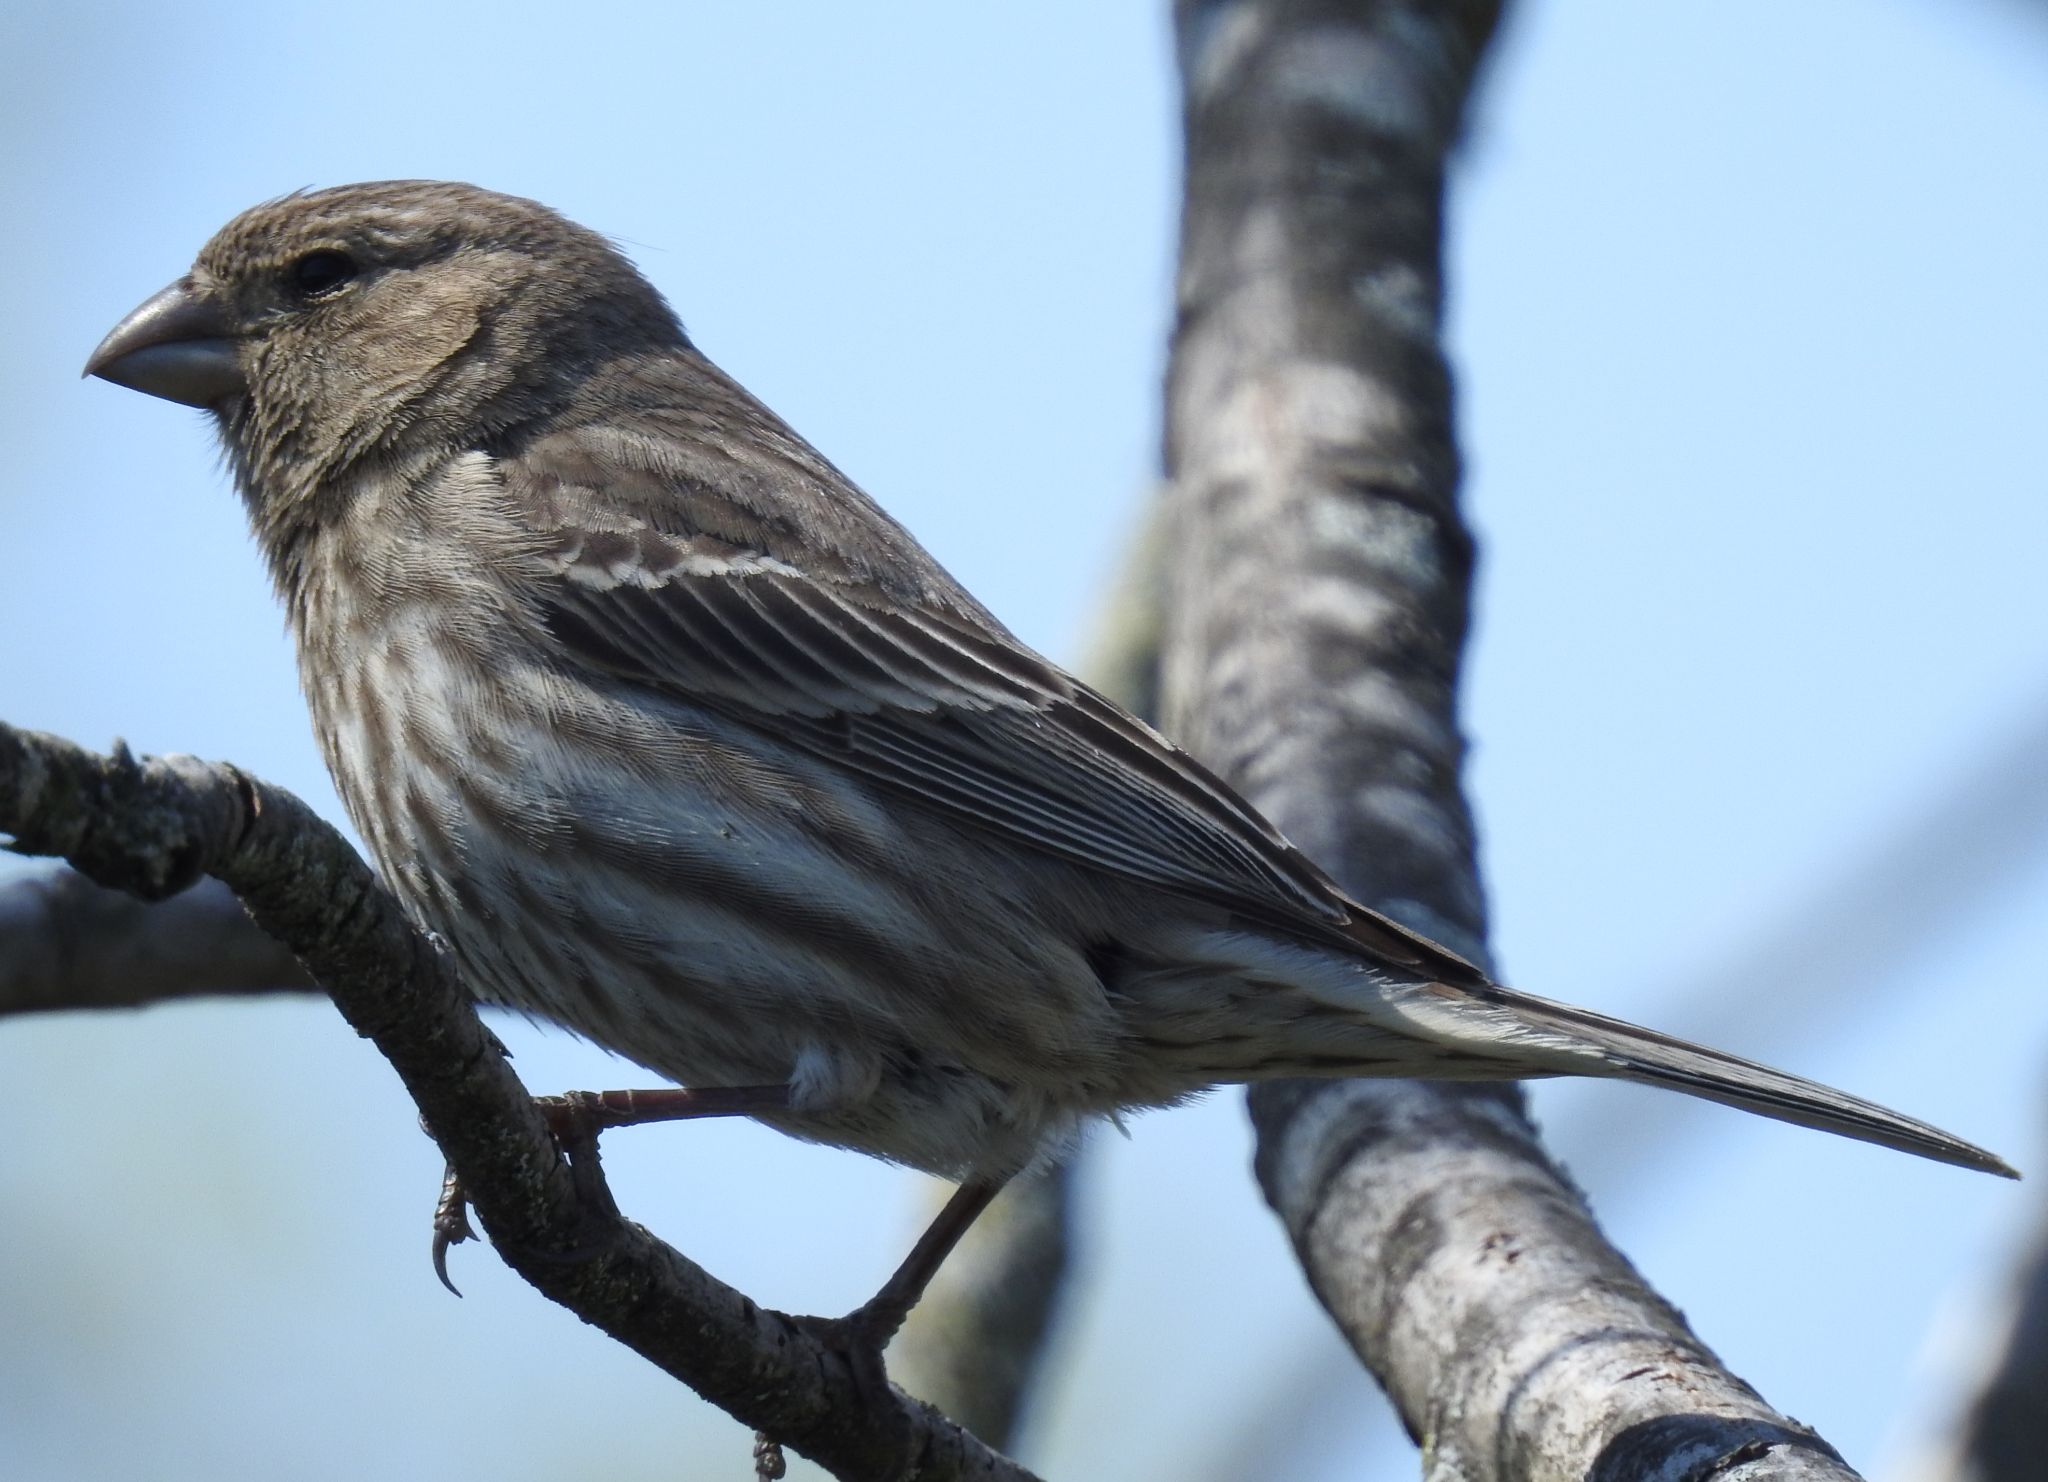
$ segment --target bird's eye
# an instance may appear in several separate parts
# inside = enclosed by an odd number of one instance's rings
[[[310,300],[324,299],[338,292],[357,276],[358,270],[356,262],[348,253],[333,249],[322,249],[307,253],[293,261],[286,269],[286,281],[296,296]]]

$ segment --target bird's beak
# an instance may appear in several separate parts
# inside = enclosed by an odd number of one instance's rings
[[[84,374],[193,407],[212,408],[247,389],[230,326],[219,304],[187,277],[162,290],[131,312],[105,337],[85,365]]]

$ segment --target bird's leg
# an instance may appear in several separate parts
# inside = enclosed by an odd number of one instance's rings
[[[617,1212],[602,1175],[598,1147],[599,1133],[612,1127],[720,1116],[747,1116],[789,1109],[791,1089],[786,1085],[682,1088],[588,1092],[582,1090],[535,1098],[536,1105],[569,1160],[582,1195],[612,1213]],[[452,1247],[476,1236],[468,1217],[468,1200],[453,1166],[447,1168],[434,1214],[432,1258],[437,1278],[452,1292],[460,1296],[446,1272],[447,1253]]]
[[[869,1409],[878,1414],[892,1413],[899,1407],[881,1356],[950,1252],[1003,1186],[1003,1180],[970,1179],[959,1186],[876,1296],[841,1318],[798,1316],[791,1320],[843,1356]]]
[[[569,1160],[582,1195],[610,1215],[618,1213],[601,1172],[598,1138],[602,1132],[613,1127],[722,1116],[744,1116],[789,1109],[791,1088],[781,1084],[764,1086],[676,1088],[589,1092],[579,1091],[535,1098],[536,1105]]]
[[[892,1275],[872,1298],[842,1318],[827,1321],[826,1326],[871,1346],[878,1354],[894,1337],[948,1255],[1004,1185],[1004,1180],[970,1179],[957,1188]]]
[[[789,1110],[791,1093],[787,1084],[765,1086],[670,1088],[594,1092],[580,1091],[534,1098],[552,1132],[570,1149],[612,1127],[721,1116],[747,1116]]]

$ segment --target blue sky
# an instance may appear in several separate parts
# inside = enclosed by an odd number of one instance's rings
[[[1902,941],[1847,993],[1803,1011],[1801,971],[1742,954],[2042,712],[2048,677],[2042,394],[2048,383],[2048,27],[2024,6],[1909,0],[1665,5],[1544,0],[1520,8],[1493,63],[1453,203],[1452,325],[1472,513],[1485,543],[1468,717],[1500,963],[1517,986],[1692,1030],[1926,1116],[2041,1169],[2048,865],[2038,852],[1929,933],[1912,930],[1934,885],[1904,891],[1840,936]],[[369,0],[344,12],[242,5],[11,7],[0,19],[0,394],[10,454],[0,472],[0,716],[87,740],[234,759],[339,815],[307,731],[278,617],[199,415],[76,379],[87,350],[236,210],[290,188],[388,176],[453,176],[538,197],[625,241],[704,346],[866,485],[1030,642],[1072,660],[1156,472],[1157,398],[1169,312],[1178,141],[1162,7],[1081,0],[1008,7],[757,5],[400,6]],[[0,1221],[0,1474],[81,1477],[729,1476],[745,1465],[738,1430],[468,1250],[457,1304],[433,1286],[424,1247],[438,1165],[390,1075],[322,1003],[215,1005],[0,1025]],[[2036,1194],[1702,1106],[1649,1117],[1649,1092],[1557,1086],[1536,1101],[1615,1237],[1732,1366],[1874,1473],[1903,1457],[1937,1414],[1948,1354]],[[1310,1479],[1409,1466],[1311,1303],[1249,1178],[1241,1106],[1227,1094],[1103,1139],[1086,1181],[1089,1245],[1035,1459],[1055,1476],[1192,1476],[1284,1388],[1309,1404],[1289,1466]],[[916,1179],[744,1126],[620,1135],[606,1157],[627,1210],[765,1302],[833,1312],[867,1295],[911,1232]],[[520,1070],[539,1089],[632,1079],[585,1046],[510,1027]],[[2048,829],[2039,775],[2011,803]]]

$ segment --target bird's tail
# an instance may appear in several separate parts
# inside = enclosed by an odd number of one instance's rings
[[[1469,1041],[1472,1012],[1492,1010],[1496,1032],[1515,1043],[1517,1063],[1535,1062],[1553,1074],[1615,1077],[1672,1089],[1794,1124],[1811,1127],[1958,1166],[2016,1179],[2019,1174],[1998,1157],[1942,1130],[1861,1098],[1743,1059],[1579,1008],[1496,987],[1452,987],[1435,983],[1403,1007],[1426,1024],[1438,1011],[1446,1012],[1445,1029]]]

